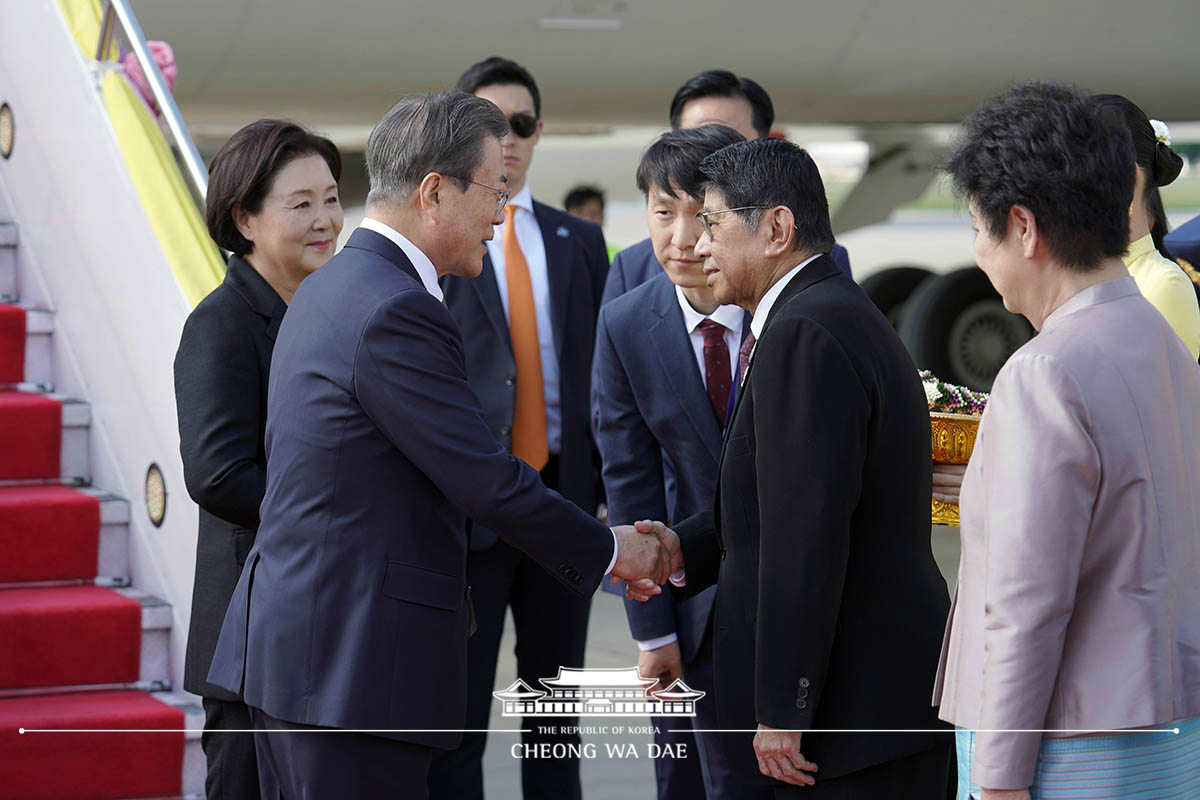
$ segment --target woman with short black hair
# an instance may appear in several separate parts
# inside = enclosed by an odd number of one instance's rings
[[[968,200],[976,236],[975,259],[1011,311],[1025,315],[1039,334],[1008,359],[994,382],[961,490],[961,564],[934,695],[942,718],[958,726],[959,799],[1200,797],[1200,586],[1197,581],[1200,459],[1200,370],[1184,345],[1138,289],[1123,262],[1135,180],[1128,134],[1105,123],[1091,99],[1061,85],[1029,83],[986,102],[967,119],[947,168],[957,191]]]
[[[199,303],[185,323],[174,367],[181,454],[188,493],[200,507],[196,570],[183,687],[202,696],[206,719],[202,743],[208,764],[206,790],[208,798],[258,798],[259,786],[253,736],[213,731],[252,728],[250,717],[242,698],[208,682],[207,677],[216,641],[236,582],[255,537],[266,483],[264,439],[269,368],[274,340],[288,303],[302,280],[332,257],[343,222],[337,182],[341,173],[341,156],[333,143],[290,122],[262,119],[237,131],[212,159],[206,209],[208,230],[218,245],[232,253],[224,282]]]

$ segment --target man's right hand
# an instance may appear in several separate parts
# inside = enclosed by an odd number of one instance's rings
[[[646,689],[646,696],[649,697],[652,690],[660,690],[668,688],[676,680],[682,676],[682,663],[680,646],[678,641],[674,641],[651,650],[644,650],[640,652],[637,664],[639,674],[643,679],[657,678],[659,683]]]
[[[676,534],[660,522],[638,522],[637,527],[626,525],[613,527],[618,543],[617,559],[611,573],[615,583],[617,579],[624,579],[632,586],[638,587],[641,594],[637,599],[648,599],[649,595],[661,593],[660,586],[668,580],[670,575],[682,569],[683,565],[681,548]],[[653,584],[652,591],[648,587],[647,580]]]

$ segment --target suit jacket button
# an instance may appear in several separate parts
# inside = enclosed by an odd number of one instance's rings
[[[500,428],[500,435],[507,438],[511,433],[511,426],[505,425]]]
[[[804,699],[796,699],[795,705],[798,710],[804,710],[807,706],[807,701]]]
[[[505,385],[510,387],[514,385],[515,381],[514,376],[510,376],[505,379]]]
[[[558,566],[559,572],[565,575],[569,573],[569,568],[567,564],[563,563]]]
[[[799,681],[798,685],[803,688],[810,686],[810,680],[806,677],[802,677]]]
[[[797,696],[802,699],[808,696],[808,688],[800,688],[797,692]]]

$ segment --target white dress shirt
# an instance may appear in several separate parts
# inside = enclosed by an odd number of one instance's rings
[[[694,309],[684,294],[682,288],[676,285],[676,296],[682,311],[685,325],[702,380],[707,392],[707,377],[704,356],[704,338],[699,326],[704,321],[709,319],[725,327],[724,341],[729,351],[731,371],[736,372],[742,337],[742,327],[744,312],[740,307],[732,305],[720,305],[711,315],[705,315]],[[679,637],[675,632],[648,640],[635,640],[640,651],[653,650],[676,641]]]
[[[437,300],[443,301],[443,294],[438,283],[436,269],[429,258],[414,244],[399,232],[384,223],[369,217],[364,217],[358,227],[373,231],[384,236],[400,247],[416,270],[423,285]]]
[[[534,213],[530,187],[527,183],[519,192],[509,199],[508,205],[514,207],[514,226],[519,244],[528,266],[536,315],[546,413],[548,449],[550,453],[559,453],[561,449],[562,426],[559,367],[553,334],[546,250],[540,226]],[[494,228],[494,237],[487,245],[506,319],[509,319],[509,302],[504,247],[504,224]]]
[[[379,233],[398,245],[416,269],[423,285],[437,300],[443,301],[443,295],[437,280],[436,270],[431,261],[417,246],[393,228],[373,218],[364,217],[359,227]],[[618,541],[614,530],[612,531],[614,547],[613,555],[604,575],[610,574],[616,563],[619,552]],[[506,313],[507,309],[506,289],[502,289]],[[545,275],[545,258],[542,250],[543,279]],[[541,311],[539,307],[539,337],[541,328]],[[540,231],[537,231],[538,242],[541,242]],[[543,363],[545,363],[545,353],[543,349]],[[529,196],[526,188],[525,192],[527,200]],[[518,242],[522,235],[518,232]],[[557,368],[554,374],[557,380]],[[535,298],[538,293],[535,287]],[[553,354],[553,343],[550,350]],[[529,262],[529,254],[525,256]],[[557,394],[557,382],[555,388]]]
[[[771,310],[780,295],[796,274],[807,265],[819,257],[823,253],[819,253],[814,255],[797,265],[775,282],[764,295],[757,306],[751,321],[751,331],[757,341],[761,336]]]

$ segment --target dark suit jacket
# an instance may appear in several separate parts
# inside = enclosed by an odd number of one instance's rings
[[[426,291],[404,253],[384,236],[360,228],[340,253],[302,283],[280,328],[271,371],[266,439],[268,474],[259,535],[232,597],[208,680],[232,692],[242,688],[246,702],[281,720],[319,726],[362,729],[452,729],[445,732],[385,734],[392,738],[439,747],[455,747],[465,720],[467,640],[470,606],[466,577],[468,516],[490,526],[572,590],[586,596],[595,590],[613,554],[613,534],[588,514],[543,487],[536,472],[504,450],[493,438],[465,375],[461,334],[444,306]]]
[[[610,524],[629,524],[640,519],[681,520],[713,506],[722,436],[700,373],[673,284],[661,269],[658,275],[601,308],[593,367],[595,437],[601,453]],[[695,659],[708,625],[715,591],[715,586],[686,601],[676,604],[667,591],[644,603],[626,600],[626,609],[633,638],[646,640],[677,633],[684,662]],[[673,464],[677,479],[672,496],[668,495],[664,471],[665,463]],[[749,331],[750,316],[744,315],[743,338]]]
[[[187,491],[200,508],[196,566],[184,674],[184,689],[204,696],[235,701],[239,696],[207,682],[206,677],[226,609],[247,555],[254,542],[266,481],[265,433],[268,377],[275,337],[288,306],[273,289],[244,259],[231,257],[224,282],[199,303],[185,323],[174,367],[181,454]]]
[[[602,304],[605,304],[663,271],[653,252],[651,240],[647,238],[621,251],[614,256],[603,291]],[[835,244],[830,254],[847,276],[851,276],[851,268],[847,250],[839,244]]]
[[[533,209],[543,236],[549,280],[551,320],[559,367],[562,432],[557,491],[588,512],[595,512],[598,501],[598,467],[589,427],[590,367],[596,319],[608,266],[607,253],[600,227],[535,201]],[[516,372],[509,329],[490,258],[485,255],[482,273],[477,278],[445,277],[442,281],[446,304],[462,332],[468,378],[479,397],[487,423],[496,439],[511,451]],[[483,525],[472,530],[472,550],[486,549],[496,542],[495,534]]]
[[[828,256],[812,261],[791,280],[772,309],[753,356],[722,451],[717,509],[677,525],[684,551],[688,595],[717,582],[714,628],[715,696],[721,728],[753,729],[757,724],[786,729],[925,729],[941,727],[929,702],[949,601],[948,590],[931,553],[928,497],[931,489],[929,417],[917,370],[887,320]],[[820,766],[819,781],[947,742],[944,734],[812,734],[804,736],[803,753]],[[761,779],[749,734],[723,737],[734,766],[744,777]]]

